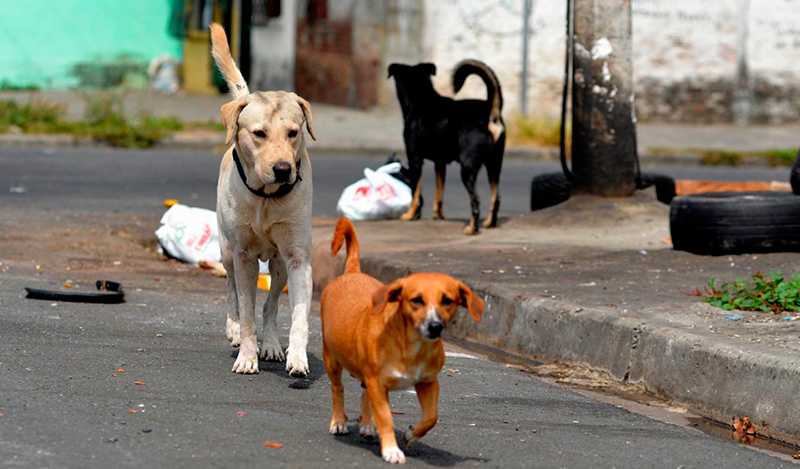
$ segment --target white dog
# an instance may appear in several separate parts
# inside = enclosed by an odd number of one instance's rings
[[[279,91],[251,93],[231,55],[223,28],[215,23],[211,26],[212,54],[230,89],[234,99],[221,107],[222,120],[226,130],[226,143],[229,147],[221,162],[217,193],[217,213],[220,229],[222,260],[228,274],[228,287],[231,307],[227,314],[226,335],[233,345],[239,345],[239,352],[232,369],[236,373],[258,373],[260,357],[269,360],[286,360],[286,369],[292,376],[307,375],[308,317],[312,292],[312,278],[310,261],[312,194],[312,172],[302,127],[304,123],[310,136],[314,138],[311,109],[307,101],[293,93]],[[259,350],[255,329],[255,301],[259,259],[269,260],[272,282],[268,297],[263,309],[263,326]],[[279,297],[288,280],[292,319],[288,348],[285,355],[279,342],[276,319]]]

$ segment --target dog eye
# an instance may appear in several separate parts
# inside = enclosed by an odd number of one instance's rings
[[[448,306],[452,304],[453,304],[453,300],[450,298],[446,296],[443,296],[441,300],[441,304],[444,306]]]
[[[291,129],[293,130],[289,130],[288,135],[289,138],[291,139],[295,138],[298,134],[298,131],[295,129]]]
[[[262,139],[262,138],[266,138],[266,132],[263,130],[256,130],[252,132],[255,137]]]
[[[424,301],[422,297],[420,296],[419,296],[412,298],[411,301],[414,304],[419,306],[423,306],[424,305]]]

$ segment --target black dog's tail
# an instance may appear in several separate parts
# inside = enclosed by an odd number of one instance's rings
[[[486,64],[480,61],[473,59],[467,59],[458,63],[455,68],[452,78],[454,93],[457,93],[462,87],[468,76],[474,74],[480,77],[484,82],[487,89],[487,102],[489,103],[490,129],[496,141],[500,133],[504,130],[502,122],[502,115],[503,99],[501,87],[498,78],[492,69]]]

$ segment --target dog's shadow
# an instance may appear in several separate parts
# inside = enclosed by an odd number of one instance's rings
[[[469,461],[475,461],[483,463],[489,462],[489,459],[479,457],[465,456],[458,455],[442,449],[435,448],[419,441],[414,442],[409,448],[405,443],[405,438],[402,432],[395,430],[398,443],[407,458],[416,459],[433,466],[445,467],[449,467]],[[357,426],[350,425],[350,433],[336,436],[337,441],[356,447],[371,451],[378,458],[382,458],[380,451],[380,444],[377,438],[369,439],[365,439],[359,435]]]
[[[308,354],[309,374],[304,377],[294,377],[289,375],[286,370],[286,361],[270,361],[259,359],[259,369],[261,373],[269,373],[288,383],[288,387],[294,389],[307,389],[325,373],[323,361],[310,353]],[[231,358],[235,359],[238,355],[238,348],[234,348],[231,353]]]

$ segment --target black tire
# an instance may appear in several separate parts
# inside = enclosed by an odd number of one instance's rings
[[[790,183],[792,191],[795,195],[800,195],[800,149],[797,155],[796,160],[791,169],[790,178]]]
[[[564,202],[570,198],[572,189],[572,185],[562,173],[549,173],[535,176],[531,183],[531,210],[534,211],[557,205]]]
[[[672,201],[670,213],[670,229],[674,249],[698,254],[715,255],[768,252],[800,251],[800,198],[789,192],[719,192],[677,197]]]
[[[654,185],[656,190],[656,194],[657,200],[665,204],[670,204],[676,195],[676,187],[674,178],[665,175],[649,173],[641,173],[640,180],[637,189],[644,189]]]

